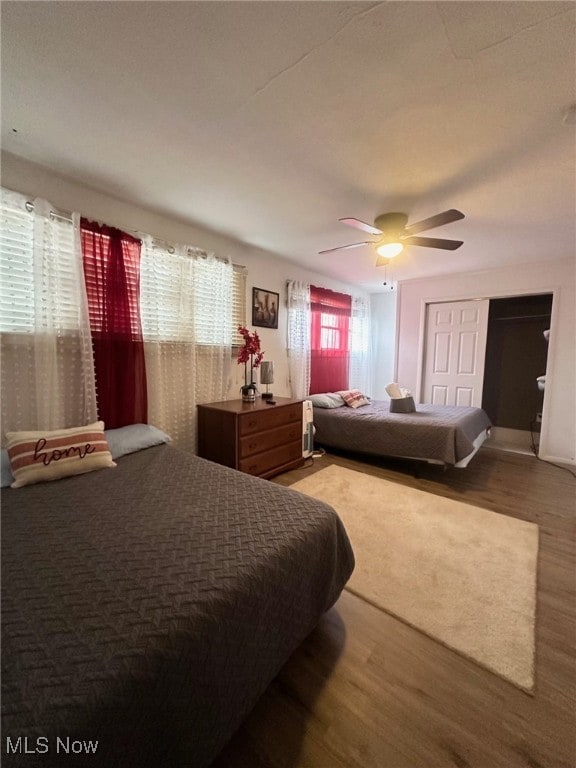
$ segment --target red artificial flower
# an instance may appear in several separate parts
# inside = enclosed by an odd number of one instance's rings
[[[250,362],[251,368],[257,368],[260,364],[263,358],[264,354],[261,349],[261,345],[260,338],[255,330],[252,334],[245,326],[239,326],[238,331],[244,340],[244,344],[240,349],[238,353],[237,360],[239,364],[246,364]]]

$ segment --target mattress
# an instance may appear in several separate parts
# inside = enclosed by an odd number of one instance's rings
[[[315,441],[321,445],[344,450],[381,456],[392,456],[439,461],[446,464],[455,464],[473,452],[476,438],[491,427],[490,419],[481,408],[419,404],[414,413],[390,413],[388,401],[373,401],[368,405],[355,409],[345,406],[331,409],[313,408]]]
[[[2,493],[2,648],[3,766],[101,766],[112,767],[208,766],[293,651],[313,629],[322,613],[332,606],[353,570],[354,558],[344,527],[331,507],[293,491],[161,445],[118,459],[118,467]]]

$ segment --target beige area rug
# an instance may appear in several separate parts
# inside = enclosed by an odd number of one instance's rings
[[[355,553],[356,567],[347,586],[349,590],[528,691],[534,686],[536,582],[539,526],[342,467],[331,465],[289,487],[326,502],[336,509],[346,528]]]

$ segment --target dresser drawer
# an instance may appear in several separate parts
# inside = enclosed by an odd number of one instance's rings
[[[242,414],[239,418],[239,435],[242,436],[271,429],[277,427],[295,422],[302,423],[302,404],[295,404],[283,407],[278,407],[270,406],[270,411],[263,411],[259,410],[252,413]]]
[[[302,425],[299,420],[297,423],[290,424],[263,432],[258,432],[241,438],[239,442],[239,456],[240,460],[257,453],[268,451],[272,449],[295,441],[302,438]]]
[[[295,460],[301,459],[302,455],[302,440],[300,435],[298,440],[274,449],[248,457],[239,461],[239,470],[252,475],[262,475],[269,471]]]

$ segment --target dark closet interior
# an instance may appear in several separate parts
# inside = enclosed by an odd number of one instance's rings
[[[550,328],[552,293],[490,300],[482,406],[495,426],[521,430],[531,430],[537,422],[537,415],[542,412],[544,392],[538,389],[537,378],[546,374],[548,343],[544,336],[544,331]]]

